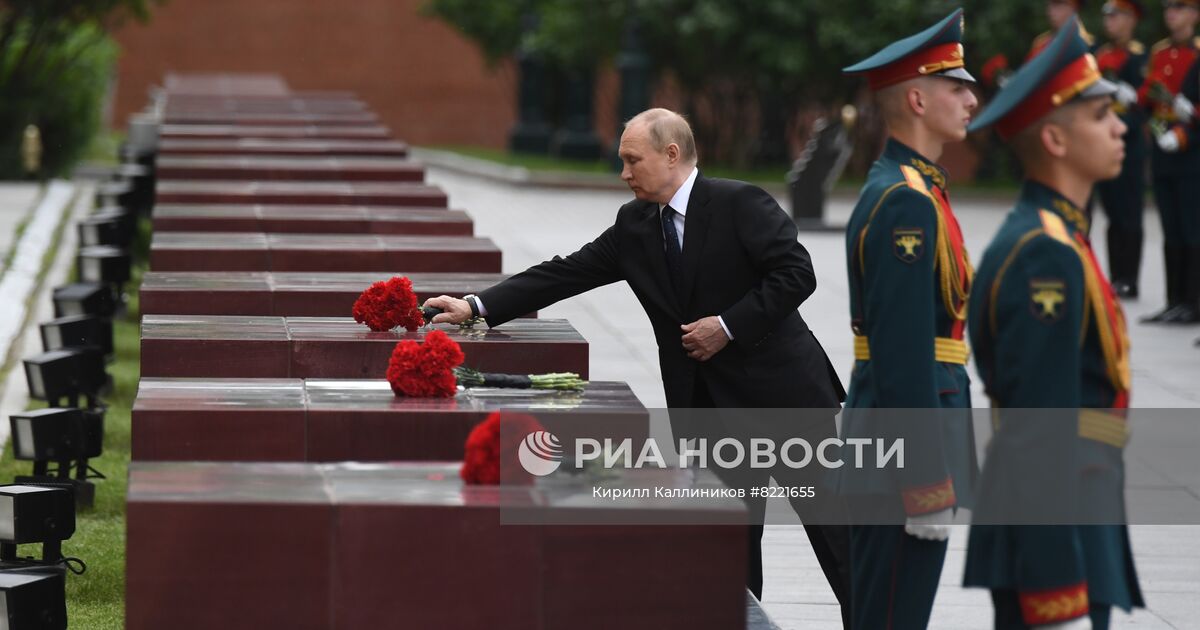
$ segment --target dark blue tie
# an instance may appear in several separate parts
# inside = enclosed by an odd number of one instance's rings
[[[683,274],[682,265],[682,255],[677,231],[673,219],[677,212],[670,205],[664,205],[661,214],[661,220],[665,243],[665,249],[667,265],[673,286],[677,293],[681,290]]]

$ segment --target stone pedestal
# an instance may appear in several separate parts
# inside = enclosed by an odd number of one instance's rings
[[[155,271],[286,271],[319,272],[376,272],[387,274],[387,270],[403,270],[407,272],[439,272],[498,273],[501,268],[501,252],[490,239],[477,237],[423,236],[327,235],[187,232],[163,232],[154,235],[150,250],[150,268]]]
[[[211,155],[306,156],[371,156],[400,158],[408,155],[408,144],[393,140],[301,140],[234,138],[230,139],[164,139],[159,142],[158,151],[160,156]]]
[[[337,317],[351,314],[354,301],[373,283],[399,274],[411,279],[419,301],[443,294],[459,298],[500,282],[509,276],[489,273],[352,273],[264,272],[149,272],[144,275],[140,288],[139,308],[142,314],[167,315],[263,315]]]
[[[156,176],[164,180],[275,180],[420,182],[424,181],[424,165],[408,159],[357,157],[328,158],[324,157],[250,157],[230,156],[163,157],[156,162]]]
[[[417,183],[341,182],[265,181],[216,181],[160,180],[156,184],[156,204],[279,204],[302,205],[363,205],[417,207],[447,207],[447,196],[440,188]]]
[[[384,140],[391,139],[391,131],[384,125],[254,125],[242,124],[238,125],[216,124],[163,124],[160,128],[160,139],[237,139],[244,138],[302,140],[359,140],[363,139]]]
[[[374,332],[346,317],[332,318],[228,316],[145,315],[141,324],[141,376],[151,377],[340,378],[385,379],[388,361],[395,346],[401,339],[422,340],[428,328],[413,332]],[[574,372],[588,378],[588,343],[565,319],[517,319],[500,327],[465,330],[450,326],[437,326],[461,345],[466,357],[465,366],[483,371],[522,374],[558,372]]]
[[[638,449],[649,435],[649,414],[624,382],[592,382],[581,392],[469,388],[450,399],[416,399],[396,397],[385,380],[216,379],[143,378],[132,412],[133,431],[132,458],[136,461],[420,461],[461,459],[469,431],[494,411],[502,410],[529,414],[566,443],[578,437],[634,441]]]
[[[650,501],[632,505],[591,498],[591,486],[524,487],[465,486],[457,479],[458,463],[364,465],[133,463],[131,467],[127,514],[127,627],[131,630],[213,628],[402,628],[550,630],[560,628],[641,630],[679,628],[726,630],[746,627],[744,526],[711,524],[745,516],[739,501]],[[592,523],[613,522],[626,524],[500,526],[501,511],[521,506],[533,516],[578,516]],[[660,473],[654,482],[667,487],[718,487],[714,479],[688,480],[684,475]],[[666,518],[681,525],[643,525]]]
[[[189,204],[162,204],[155,208],[153,216],[154,232],[248,232],[326,234],[365,234],[471,236],[474,232],[472,219],[464,211],[439,208],[398,208],[338,206]]]

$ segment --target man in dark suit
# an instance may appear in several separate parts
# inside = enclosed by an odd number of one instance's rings
[[[629,284],[645,310],[655,332],[666,399],[670,408],[837,408],[845,393],[820,344],[796,309],[817,286],[810,257],[798,240],[796,226],[768,193],[745,182],[707,178],[700,174],[692,131],[682,116],[665,109],[650,109],[627,122],[618,151],[624,165],[621,176],[637,197],[619,209],[614,225],[573,254],[548,260],[464,300],[441,296],[426,301],[425,306],[445,310],[432,321],[457,323],[480,314],[491,327],[583,292],[622,280]],[[847,534],[845,526],[806,526],[806,530],[833,590],[843,604],[848,604]],[[751,502],[749,589],[761,597],[762,500]],[[804,422],[802,430],[814,443],[836,435],[831,412],[825,422]],[[675,424],[676,437],[686,429]]]

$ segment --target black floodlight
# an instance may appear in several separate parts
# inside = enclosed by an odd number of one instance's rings
[[[94,246],[107,245],[122,248],[128,247],[133,237],[132,224],[127,217],[129,213],[123,211],[119,212],[109,212],[93,214],[81,220],[77,224],[80,246]]]
[[[137,212],[137,200],[134,186],[131,182],[118,180],[98,183],[95,193],[95,203],[97,207],[108,205],[117,205],[131,212]]]
[[[131,259],[129,254],[126,250],[111,246],[102,245],[81,247],[77,257],[77,262],[80,279],[85,282],[112,284],[120,286],[130,279]]]
[[[80,282],[53,288],[53,297],[55,317],[90,315],[106,318],[112,317],[116,310],[116,297],[111,286],[97,283]]]
[[[152,168],[146,165],[126,162],[119,165],[116,170],[115,177],[120,180],[129,182],[133,188],[133,204],[136,211],[143,214],[148,213],[154,203],[155,187],[155,182]]]
[[[76,528],[76,516],[75,503],[70,491],[61,488],[31,485],[0,485],[0,543],[7,545],[34,543],[55,543],[71,538]]]
[[[99,348],[107,357],[113,354],[113,328],[111,320],[91,315],[72,315],[58,318],[39,324],[43,349],[49,351],[72,347],[84,347],[91,346]]]
[[[65,596],[65,572],[59,571],[38,572],[20,570],[0,572],[0,630],[66,630],[68,626]]]
[[[89,407],[97,407],[99,394],[107,389],[109,379],[105,370],[104,357],[99,348],[87,347],[83,348],[67,348],[42,353],[24,360],[24,364],[30,397],[39,400],[45,400],[55,407],[61,399],[66,398],[69,406],[78,406],[78,396],[87,396]]]
[[[39,463],[85,460],[99,456],[102,452],[103,430],[103,411],[72,408],[48,408],[23,412],[11,415],[10,420],[14,457],[19,460],[33,461]],[[45,475],[44,465],[40,471],[35,463],[34,474]],[[70,471],[60,470],[59,477],[67,477]]]

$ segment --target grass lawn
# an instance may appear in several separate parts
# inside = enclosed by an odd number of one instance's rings
[[[126,287],[128,298],[128,312],[114,320],[114,361],[107,367],[113,381],[113,391],[102,398],[108,406],[105,418],[104,450],[102,456],[89,462],[91,466],[105,475],[107,479],[95,479],[96,495],[94,508],[77,513],[75,534],[62,544],[63,556],[80,558],[88,567],[82,575],[67,574],[66,594],[70,627],[92,630],[121,630],[124,626],[125,564],[125,504],[128,464],[130,459],[131,407],[136,395],[140,372],[140,343],[137,292],[146,263],[135,263],[132,279]],[[32,462],[14,460],[10,440],[0,460],[0,481],[9,482],[17,475],[31,475]],[[18,549],[18,555],[41,557],[40,545],[25,545]],[[143,245],[148,242],[149,222],[144,220],[140,237]],[[45,407],[44,403],[33,402],[30,407]],[[139,260],[146,260],[144,248]]]

